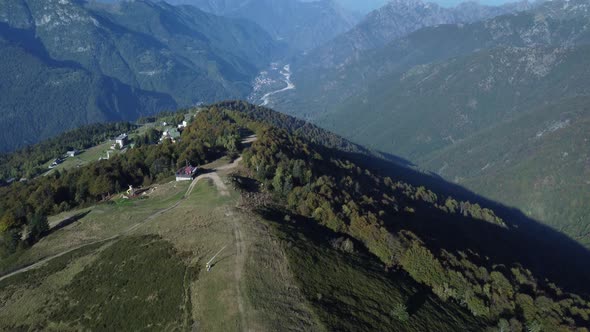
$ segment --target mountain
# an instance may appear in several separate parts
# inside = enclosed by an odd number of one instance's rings
[[[357,16],[339,6],[337,2],[333,0],[305,1],[292,0],[167,0],[172,4],[190,4],[208,12],[223,16],[247,19],[255,22],[262,27],[276,39],[285,42],[297,51],[306,51],[321,45],[325,42],[353,27],[358,20]]]
[[[590,156],[586,147],[589,141],[590,123],[589,96],[577,96],[566,98],[558,98],[548,104],[531,109],[524,114],[485,129],[469,138],[455,143],[430,156],[423,163],[424,167],[435,170],[441,175],[488,197],[518,207],[536,219],[544,221],[556,229],[570,236],[590,248],[590,211],[586,202],[590,202]]]
[[[328,330],[347,331],[370,330],[438,331],[461,330],[574,330],[588,326],[589,252],[574,241],[527,218],[519,212],[487,200],[443,180],[390,161],[340,137],[300,120],[242,102],[225,102],[171,114],[162,114],[129,134],[139,144],[110,158],[67,169],[0,188],[0,309],[0,329],[44,329],[59,323],[60,329],[114,327],[121,330],[199,327],[208,330],[236,331],[248,326],[261,330]],[[178,141],[159,144],[143,140],[165,120],[192,118]],[[195,181],[172,181],[176,167],[187,167],[186,162],[202,165]],[[97,136],[96,127],[79,129],[77,137]]]
[[[573,45],[587,43],[589,36],[584,24],[587,19],[585,2],[581,1],[581,5],[567,7],[557,2],[549,2],[532,10],[498,17],[485,21],[468,24],[450,24],[423,28],[380,48],[365,51],[346,62],[333,67],[313,65],[299,67],[295,64],[292,77],[296,89],[273,97],[272,105],[281,105],[281,110],[291,113],[305,110],[304,116],[311,118],[326,112],[355,95],[361,95],[381,78],[389,76],[393,79],[400,77],[414,66],[443,61],[453,57],[468,55],[479,50],[505,46],[521,47]]]
[[[19,0],[15,1],[2,1],[0,8],[0,30],[2,41],[2,51],[8,58],[0,65],[4,74],[0,86],[2,96],[3,136],[7,138],[0,146],[1,152],[38,141],[67,129],[93,122],[115,120],[132,120],[143,114],[220,99],[246,97],[250,90],[250,82],[262,67],[267,65],[280,48],[261,28],[249,22],[223,18],[202,12],[192,7],[175,7],[161,2],[137,1],[108,5],[97,2]],[[46,118],[47,126],[41,126],[42,122],[29,120],[39,117]]]
[[[425,3],[418,0],[404,1],[392,1],[382,8],[371,13],[358,26],[305,56],[294,59],[291,67],[293,72],[291,78],[296,89],[273,97],[268,104],[285,112],[312,119],[318,114],[328,111],[329,107],[337,105],[359,91],[365,90],[367,85],[377,77],[385,75],[395,70],[397,72],[409,69],[413,65],[441,60],[457,54],[465,54],[483,45],[477,40],[475,45],[463,43],[468,49],[459,50],[454,47],[446,47],[447,42],[461,44],[461,36],[459,32],[451,37],[447,37],[447,30],[454,26],[461,31],[465,22],[472,22],[506,13],[515,13],[529,7],[527,3],[508,4],[501,7],[489,7],[471,3],[465,3],[453,8],[444,8],[432,3]],[[475,22],[467,25],[476,25],[482,23]],[[303,114],[295,113],[305,109]],[[432,49],[423,49],[432,45]]]
[[[344,66],[358,58],[363,51],[380,48],[397,39],[405,36],[422,28],[446,24],[470,23],[505,14],[524,10],[530,7],[527,2],[510,4],[496,7],[480,5],[474,2],[465,2],[451,8],[442,7],[436,4],[419,0],[396,0],[388,2],[385,6],[371,12],[357,25],[352,29],[314,50],[299,63],[295,66],[309,70],[313,70],[317,67],[324,68],[330,68]]]
[[[583,148],[586,128],[584,100],[589,94],[588,49],[589,33],[587,25],[589,4],[585,1],[554,2],[543,4],[532,10],[465,25],[446,25],[421,29],[380,49],[366,52],[351,64],[329,71],[312,86],[313,76],[305,85],[297,85],[298,92],[285,93],[282,97],[288,107],[297,108],[298,103],[289,104],[291,96],[297,95],[306,106],[300,116],[308,116],[322,126],[369,147],[399,155],[502,203],[518,207],[534,218],[540,220],[588,245],[588,197],[586,193],[587,159]],[[300,94],[315,90],[320,91],[305,97]],[[573,161],[566,158],[573,155],[578,156]]]
[[[386,0],[370,0],[359,2],[361,1],[349,0],[336,0],[341,6],[348,9],[359,13],[364,14],[383,6],[389,1]]]

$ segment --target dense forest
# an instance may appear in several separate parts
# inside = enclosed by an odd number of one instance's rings
[[[575,326],[589,326],[590,303],[579,296],[565,292],[555,284],[546,280],[541,270],[539,277],[526,267],[532,263],[525,257],[533,252],[515,254],[521,262],[505,263],[512,252],[497,247],[500,237],[510,247],[520,240],[510,237],[507,224],[490,210],[475,204],[439,195],[423,187],[418,187],[386,177],[382,177],[339,157],[337,152],[312,145],[281,130],[267,128],[259,132],[259,139],[245,155],[246,162],[258,179],[271,189],[292,213],[310,218],[339,233],[344,233],[360,241],[389,268],[402,269],[415,280],[430,287],[433,293],[443,300],[454,301],[466,307],[474,315],[503,330],[551,331],[568,330]],[[470,231],[475,234],[452,234],[458,222],[464,231]],[[487,243],[476,243],[485,239],[476,229],[480,226],[488,232]],[[457,250],[457,242],[466,249]]]
[[[524,223],[516,224],[510,215],[499,214],[490,207],[454,197],[446,192],[415,184],[394,176],[385,176],[348,158],[351,152],[365,153],[364,159],[376,158],[370,152],[317,128],[269,110],[237,102],[229,102],[200,109],[176,144],[166,141],[154,145],[153,132],[148,131],[136,140],[142,143],[111,159],[0,188],[0,254],[4,257],[27,247],[47,232],[46,216],[77,207],[109,202],[109,198],[130,186],[144,186],[169,180],[177,168],[188,163],[200,165],[225,155],[236,156],[241,151],[250,176],[261,184],[260,189],[273,195],[276,209],[283,209],[285,213],[321,224],[336,235],[359,242],[380,262],[387,273],[403,273],[424,286],[443,301],[450,301],[464,307],[471,315],[494,331],[567,331],[590,325],[590,305],[586,281],[590,274],[584,263],[589,255],[555,248],[567,247],[565,243],[548,243],[553,240],[540,238],[532,226]],[[178,121],[186,114],[167,114],[141,122]],[[254,132],[259,139],[243,151],[241,144],[242,138]],[[408,311],[401,305],[393,310],[400,321],[408,318]],[[343,240],[335,245],[346,248],[351,240]],[[28,241],[20,240],[26,227],[29,235]],[[15,155],[4,160],[17,160]]]

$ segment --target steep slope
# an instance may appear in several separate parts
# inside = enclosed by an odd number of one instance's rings
[[[589,141],[590,123],[589,96],[556,99],[548,105],[534,109],[519,117],[500,123],[473,136],[449,146],[428,157],[422,164],[445,177],[493,199],[518,207],[534,218],[544,221],[556,229],[570,236],[590,248],[590,181],[590,158],[587,147]]]
[[[444,61],[452,57],[468,55],[478,50],[504,46],[523,47],[550,46],[567,46],[588,43],[590,35],[587,25],[588,13],[588,3],[583,0],[576,2],[548,2],[531,10],[514,14],[501,16],[485,21],[468,24],[443,25],[436,27],[426,27],[381,48],[364,52],[351,62],[341,66],[307,72],[305,68],[294,69],[293,80],[297,88],[274,98],[272,105],[280,105],[281,110],[294,114],[301,110],[307,111],[299,116],[315,117],[355,95],[361,95],[380,78],[388,76],[401,75],[412,67],[418,65]]]
[[[60,110],[56,105],[47,105],[46,114],[56,113],[56,122],[67,123],[70,119],[58,113],[66,111],[68,115],[78,117],[75,122],[68,125],[51,124],[40,138],[55,134],[73,126],[98,121],[124,119],[135,119],[137,115],[227,98],[246,97],[250,90],[250,82],[263,66],[267,64],[278,49],[272,38],[256,25],[248,22],[217,17],[189,7],[177,7],[149,1],[135,1],[112,5],[74,1],[4,0],[0,3],[0,20],[5,52],[13,52],[17,48],[24,49],[28,57],[37,58],[67,72],[73,69],[87,73],[85,83],[73,80],[70,86],[74,91],[83,91],[80,99]],[[25,71],[20,78],[3,76],[2,86],[6,89],[10,87],[9,81],[19,79],[24,90],[12,90],[9,96],[15,100],[39,101],[48,95],[34,88],[38,82],[30,81],[40,70],[30,67],[31,73]],[[17,125],[21,134],[29,139],[16,138],[0,147],[3,151],[36,141],[31,120],[21,124],[14,122],[3,122],[9,127]],[[32,119],[40,110],[33,111],[30,103],[13,103],[2,109],[2,113],[19,113]],[[14,75],[14,66],[27,70],[17,55],[11,55],[10,62],[2,65]],[[56,99],[66,99],[65,90],[54,89]],[[83,94],[99,97],[103,99],[96,102]],[[25,91],[30,88],[36,93],[32,97]],[[12,130],[4,133],[9,136],[17,132]],[[142,104],[142,111],[137,110],[136,104]],[[96,114],[84,118],[86,113]]]
[[[588,48],[588,2],[550,2],[532,11],[465,26],[445,26],[421,30],[373,54],[357,67],[352,66],[339,72],[340,80],[357,87],[358,91],[347,90],[353,97],[342,101],[339,106],[332,106],[316,119],[318,123],[362,144],[407,158],[473,190],[512,206],[588,245],[588,228],[586,167],[584,106],[579,103],[589,96]],[[559,129],[571,121],[572,128],[535,139],[537,133]],[[380,63],[382,73],[366,74]],[[338,89],[331,97],[338,98],[344,93]],[[363,81],[360,74],[375,78]],[[458,54],[468,54],[454,58],[446,59]],[[575,114],[571,120],[567,115]]]
[[[590,94],[590,90],[586,82],[590,81],[589,60],[585,55],[590,51],[590,45],[575,47],[503,47],[477,52],[470,56],[455,58],[442,63],[417,66],[401,75],[388,76],[371,84],[366,94],[351,99],[339,109],[319,120],[321,124],[339,132],[358,142],[376,147],[391,153],[395,152],[406,158],[420,162],[428,159],[429,154],[466,138],[491,125],[505,121],[527,112],[533,108],[563,98]]]
[[[144,145],[113,158],[62,174],[0,188],[0,223],[3,233],[0,253],[6,255],[22,224],[9,224],[11,214],[30,210],[31,215],[19,216],[35,225],[39,213],[53,213],[100,201],[106,193],[120,191],[129,184],[152,186],[143,199],[108,198],[106,203],[51,218],[64,223],[30,247],[0,259],[2,272],[29,265],[15,276],[0,279],[0,325],[6,329],[43,329],[48,326],[98,328],[104,326],[124,329],[199,328],[216,331],[252,329],[261,330],[401,330],[414,331],[510,329],[514,331],[539,330],[571,330],[589,326],[588,278],[590,271],[586,263],[590,253],[570,239],[521,215],[437,179],[414,172],[415,179],[407,177],[407,169],[342,145],[335,135],[263,108],[236,102],[201,108],[177,144]],[[228,153],[244,157],[228,164],[222,159],[203,166],[207,171],[191,184],[167,182],[174,170],[166,165],[219,157]],[[236,189],[228,189],[223,181],[214,182],[219,192],[200,180],[214,175],[226,178]],[[221,249],[226,250],[207,272],[204,262]],[[386,175],[374,167],[384,162],[388,165]],[[253,142],[242,138],[253,133],[257,136]],[[439,182],[433,186],[420,186],[428,182]],[[91,190],[86,194],[82,182]]]
[[[425,27],[429,27],[444,24],[470,23],[509,13],[528,9],[528,4],[509,4],[497,7],[485,6],[472,2],[467,2],[451,8],[444,8],[434,3],[417,0],[398,0],[389,2],[384,6],[370,13],[357,25],[352,29],[309,53],[295,66],[311,72],[316,67],[327,68],[344,66],[361,56],[363,51],[380,48],[397,39]]]
[[[0,64],[0,96],[0,113],[2,117],[0,124],[0,153],[43,140],[63,131],[76,128],[85,124],[117,120],[133,120],[142,115],[153,113],[159,110],[175,108],[177,104],[172,98],[166,95],[134,88],[115,79],[92,73],[72,63],[55,61],[43,55],[43,48],[25,31],[7,28],[1,24],[0,29],[0,55],[3,60]],[[15,42],[17,35],[19,40]]]
[[[168,0],[168,2],[176,4],[188,4],[193,5],[205,11],[225,16],[248,19],[260,25],[276,39],[284,41],[298,51],[304,51],[312,49],[353,27],[357,21],[357,17],[339,6],[334,0],[307,1],[291,0]]]

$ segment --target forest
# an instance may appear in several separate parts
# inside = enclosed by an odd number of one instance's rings
[[[244,162],[251,176],[273,195],[276,206],[287,213],[321,224],[337,235],[358,241],[381,263],[385,271],[402,272],[424,286],[443,301],[454,301],[495,331],[566,331],[590,325],[590,310],[584,276],[588,276],[587,270],[570,271],[573,277],[551,267],[558,263],[562,266],[577,258],[549,252],[553,250],[524,224],[515,227],[514,221],[500,216],[491,208],[465,200],[455,198],[447,193],[410,183],[400,178],[382,175],[347,158],[351,151],[371,153],[322,130],[269,110],[237,102],[229,102],[201,109],[183,132],[179,142],[155,144],[150,131],[137,139],[141,144],[123,154],[76,169],[65,171],[0,188],[0,255],[5,257],[34,243],[47,231],[46,217],[56,213],[101,202],[108,204],[109,198],[130,186],[144,186],[169,180],[178,167],[186,164],[201,165],[225,155],[236,157],[242,149],[240,142],[245,135],[256,133],[258,140],[243,151]],[[173,114],[165,114],[160,118],[144,120],[148,122],[181,119]],[[401,305],[396,312],[398,319],[407,319],[407,313]],[[20,240],[25,228],[30,232],[28,240]],[[17,160],[9,155],[6,160]]]
[[[220,111],[213,109],[207,112],[200,112],[191,124],[183,131],[181,141],[176,144],[166,140],[160,144],[145,144],[154,142],[153,132],[149,131],[137,139],[141,144],[123,154],[114,156],[107,160],[102,160],[83,167],[54,173],[47,176],[40,176],[27,182],[17,182],[5,187],[0,187],[0,231],[2,238],[0,245],[0,257],[22,250],[36,241],[48,230],[46,216],[75,208],[87,206],[100,202],[106,202],[113,195],[127,189],[129,185],[140,187],[163,181],[172,177],[177,169],[187,163],[198,165],[214,160],[226,153],[235,153],[240,145],[239,128]],[[61,152],[66,144],[57,139],[53,142],[36,146],[27,151],[18,152],[6,157],[7,163],[1,166],[8,168],[10,163],[14,163],[28,155],[36,160],[43,161],[46,155],[53,155],[43,149],[43,145]],[[131,124],[118,124],[108,128],[103,134],[94,136],[101,139],[110,135],[109,130],[131,129]],[[29,238],[25,241],[21,240],[22,231],[27,227]],[[92,137],[84,142],[92,143]],[[78,132],[89,132],[87,128]],[[163,119],[170,115],[164,114]]]

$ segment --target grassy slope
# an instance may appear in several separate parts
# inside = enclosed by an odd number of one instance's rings
[[[187,187],[187,183],[161,185],[148,199],[135,201],[130,204],[103,204],[92,208],[89,213],[74,223],[49,235],[14,261],[3,261],[4,269],[25,265],[77,245],[123,232],[138,222],[146,223],[119,238],[75,251],[51,261],[43,267],[5,280],[0,283],[1,310],[0,329],[29,328],[48,328],[66,330],[85,328],[98,329],[113,327],[124,329],[188,329],[192,326],[209,331],[236,331],[251,326],[259,330],[272,330],[267,324],[279,324],[274,326],[316,326],[306,305],[286,296],[280,299],[281,306],[308,313],[298,317],[287,317],[278,312],[275,296],[258,302],[271,284],[276,289],[287,287],[293,296],[289,274],[277,278],[272,267],[259,263],[272,252],[265,249],[273,243],[267,233],[263,242],[259,241],[254,222],[256,217],[250,214],[244,214],[234,209],[238,196],[234,193],[229,197],[221,196],[212,184],[201,180],[188,199],[180,201],[178,207],[145,222],[146,217],[179,201]],[[257,249],[243,262],[245,271],[236,272],[239,254],[255,242]],[[204,272],[205,262],[224,245],[228,246],[219,256],[211,272]],[[242,247],[238,248],[236,240],[236,223],[240,223],[240,229],[243,235]],[[151,312],[151,326],[143,325],[144,315]],[[109,313],[107,303],[114,302],[119,311]],[[51,219],[66,218],[77,213],[73,211]],[[284,260],[272,262],[286,267],[288,263]],[[155,310],[162,306],[178,310]],[[145,306],[144,314],[133,312]],[[142,299],[142,305],[136,304],[136,297]],[[264,319],[271,316],[275,319],[271,322]]]
[[[363,250],[353,253],[344,253],[326,245],[327,239],[336,238],[338,235],[310,221],[299,221],[291,224],[282,222],[272,225],[282,242],[300,287],[317,314],[328,330],[337,331],[463,331],[483,329],[480,321],[474,318],[464,309],[455,304],[440,302],[436,296],[401,272],[394,271],[386,272],[376,258]],[[392,313],[394,306],[404,304],[411,317],[405,322],[397,320]],[[357,242],[356,249],[363,247]]]
[[[301,331],[387,329],[393,328],[450,330],[478,326],[462,309],[453,305],[442,307],[440,303],[407,278],[383,272],[374,258],[364,253],[350,256],[339,253],[299,235],[299,230],[278,229],[263,222],[259,216],[235,208],[239,195],[232,191],[229,197],[221,196],[209,181],[201,181],[189,198],[181,201],[177,207],[147,221],[135,230],[115,239],[80,249],[55,259],[40,268],[0,282],[0,329],[30,328],[63,330],[119,328],[156,330],[197,328],[209,331],[232,331],[245,329]],[[125,230],[156,212],[177,203],[185,191],[187,184],[163,184],[146,199],[124,204],[103,204],[84,211],[74,211],[53,217],[53,221],[88,211],[81,219],[49,235],[13,262],[3,261],[5,271],[11,266],[21,266],[92,240],[108,238]],[[412,317],[407,325],[400,325],[390,317],[391,306],[403,302],[412,304]],[[228,246],[219,256],[211,272],[205,272],[204,263],[224,245]],[[322,294],[322,301],[317,300],[317,293]],[[352,284],[363,286],[352,290]],[[284,246],[288,241],[294,245]]]

